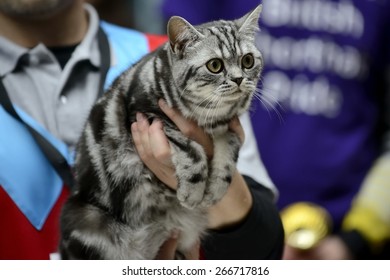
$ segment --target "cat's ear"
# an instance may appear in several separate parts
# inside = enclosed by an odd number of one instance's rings
[[[204,35],[200,33],[197,29],[184,19],[178,16],[172,16],[168,22],[167,31],[170,43],[171,48],[174,54],[182,51],[188,43],[192,42],[204,37]]]
[[[239,28],[239,32],[245,32],[254,33],[259,30],[259,26],[258,23],[262,9],[262,3],[255,8],[255,9],[248,13],[244,16],[236,21]]]

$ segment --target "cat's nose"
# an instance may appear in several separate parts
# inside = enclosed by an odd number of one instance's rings
[[[239,87],[240,85],[243,80],[243,78],[241,77],[237,78],[233,78],[232,81],[234,81]]]

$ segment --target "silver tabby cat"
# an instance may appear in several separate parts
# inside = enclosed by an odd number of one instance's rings
[[[207,225],[207,208],[222,198],[231,182],[241,144],[237,135],[228,130],[228,124],[232,118],[248,109],[262,70],[262,57],[255,45],[255,37],[262,5],[236,21],[217,21],[194,27],[181,17],[172,17],[168,23],[169,42],[143,58],[119,77],[93,108],[79,143],[75,165],[77,186],[64,207],[61,219],[61,236],[60,250],[63,259],[153,259],[164,241],[168,238],[173,230],[181,231],[177,250],[183,255],[205,234]],[[163,121],[164,129],[172,150],[172,161],[175,167],[178,184],[177,192],[170,189],[155,177],[139,158],[133,143],[129,125],[135,121],[136,112],[142,112],[150,120],[157,118]],[[214,155],[209,161],[202,146],[184,136],[159,108],[158,101],[162,97],[170,107],[178,108],[184,116],[194,120],[212,136],[214,143]]]

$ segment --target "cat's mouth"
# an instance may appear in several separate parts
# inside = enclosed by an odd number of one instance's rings
[[[243,95],[246,95],[246,92],[238,88],[238,89],[235,90],[227,93],[225,93],[221,97],[227,101],[235,101],[243,97]]]
[[[230,97],[223,98],[223,103],[226,105],[230,105],[228,106],[233,105],[239,103],[242,98],[242,95],[234,95]]]

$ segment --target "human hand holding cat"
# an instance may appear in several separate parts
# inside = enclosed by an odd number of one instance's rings
[[[178,245],[178,241],[180,234],[180,232],[176,231],[172,232],[172,233],[170,238],[164,242],[159,251],[156,257],[157,260],[174,260],[175,258]],[[184,256],[186,260],[198,260],[199,258],[200,246],[200,242],[198,241],[192,248],[192,249],[187,252],[186,252]]]
[[[177,185],[177,181],[175,175],[175,171],[171,159],[170,147],[167,139],[163,131],[163,125],[161,121],[157,119],[153,120],[151,125],[142,113],[137,113],[137,122],[134,122],[131,126],[132,136],[139,156],[146,166],[163,182],[168,186],[175,189]]]
[[[178,188],[174,167],[171,160],[171,151],[169,143],[164,133],[162,122],[156,119],[150,124],[142,114],[138,114],[137,122],[133,123],[131,127],[134,141],[138,154],[147,167],[163,182],[168,186],[174,189]],[[222,200],[209,208],[209,229],[218,229],[234,225],[240,222],[245,218],[252,206],[252,197],[243,177],[236,171],[233,176],[231,185]],[[170,108],[160,101],[159,103],[161,108],[168,117],[176,124],[183,134],[202,145],[206,149],[208,157],[212,157],[213,143],[210,137],[194,122],[183,117],[176,109]],[[237,134],[242,142],[244,141],[244,131],[237,117],[229,125],[230,130]]]
[[[163,125],[161,121],[155,118],[151,125],[143,114],[139,113],[137,116],[137,122],[133,123],[131,127],[133,137],[136,148],[139,155],[142,160],[146,165],[160,180],[173,189],[177,189],[177,180],[176,180],[174,167],[171,160],[171,148],[163,130]],[[211,158],[213,154],[213,144],[211,138],[193,121],[184,118],[177,109],[169,108],[164,101],[160,100],[159,103],[160,107],[163,111],[178,127],[184,135],[202,145],[204,148],[208,157]]]

